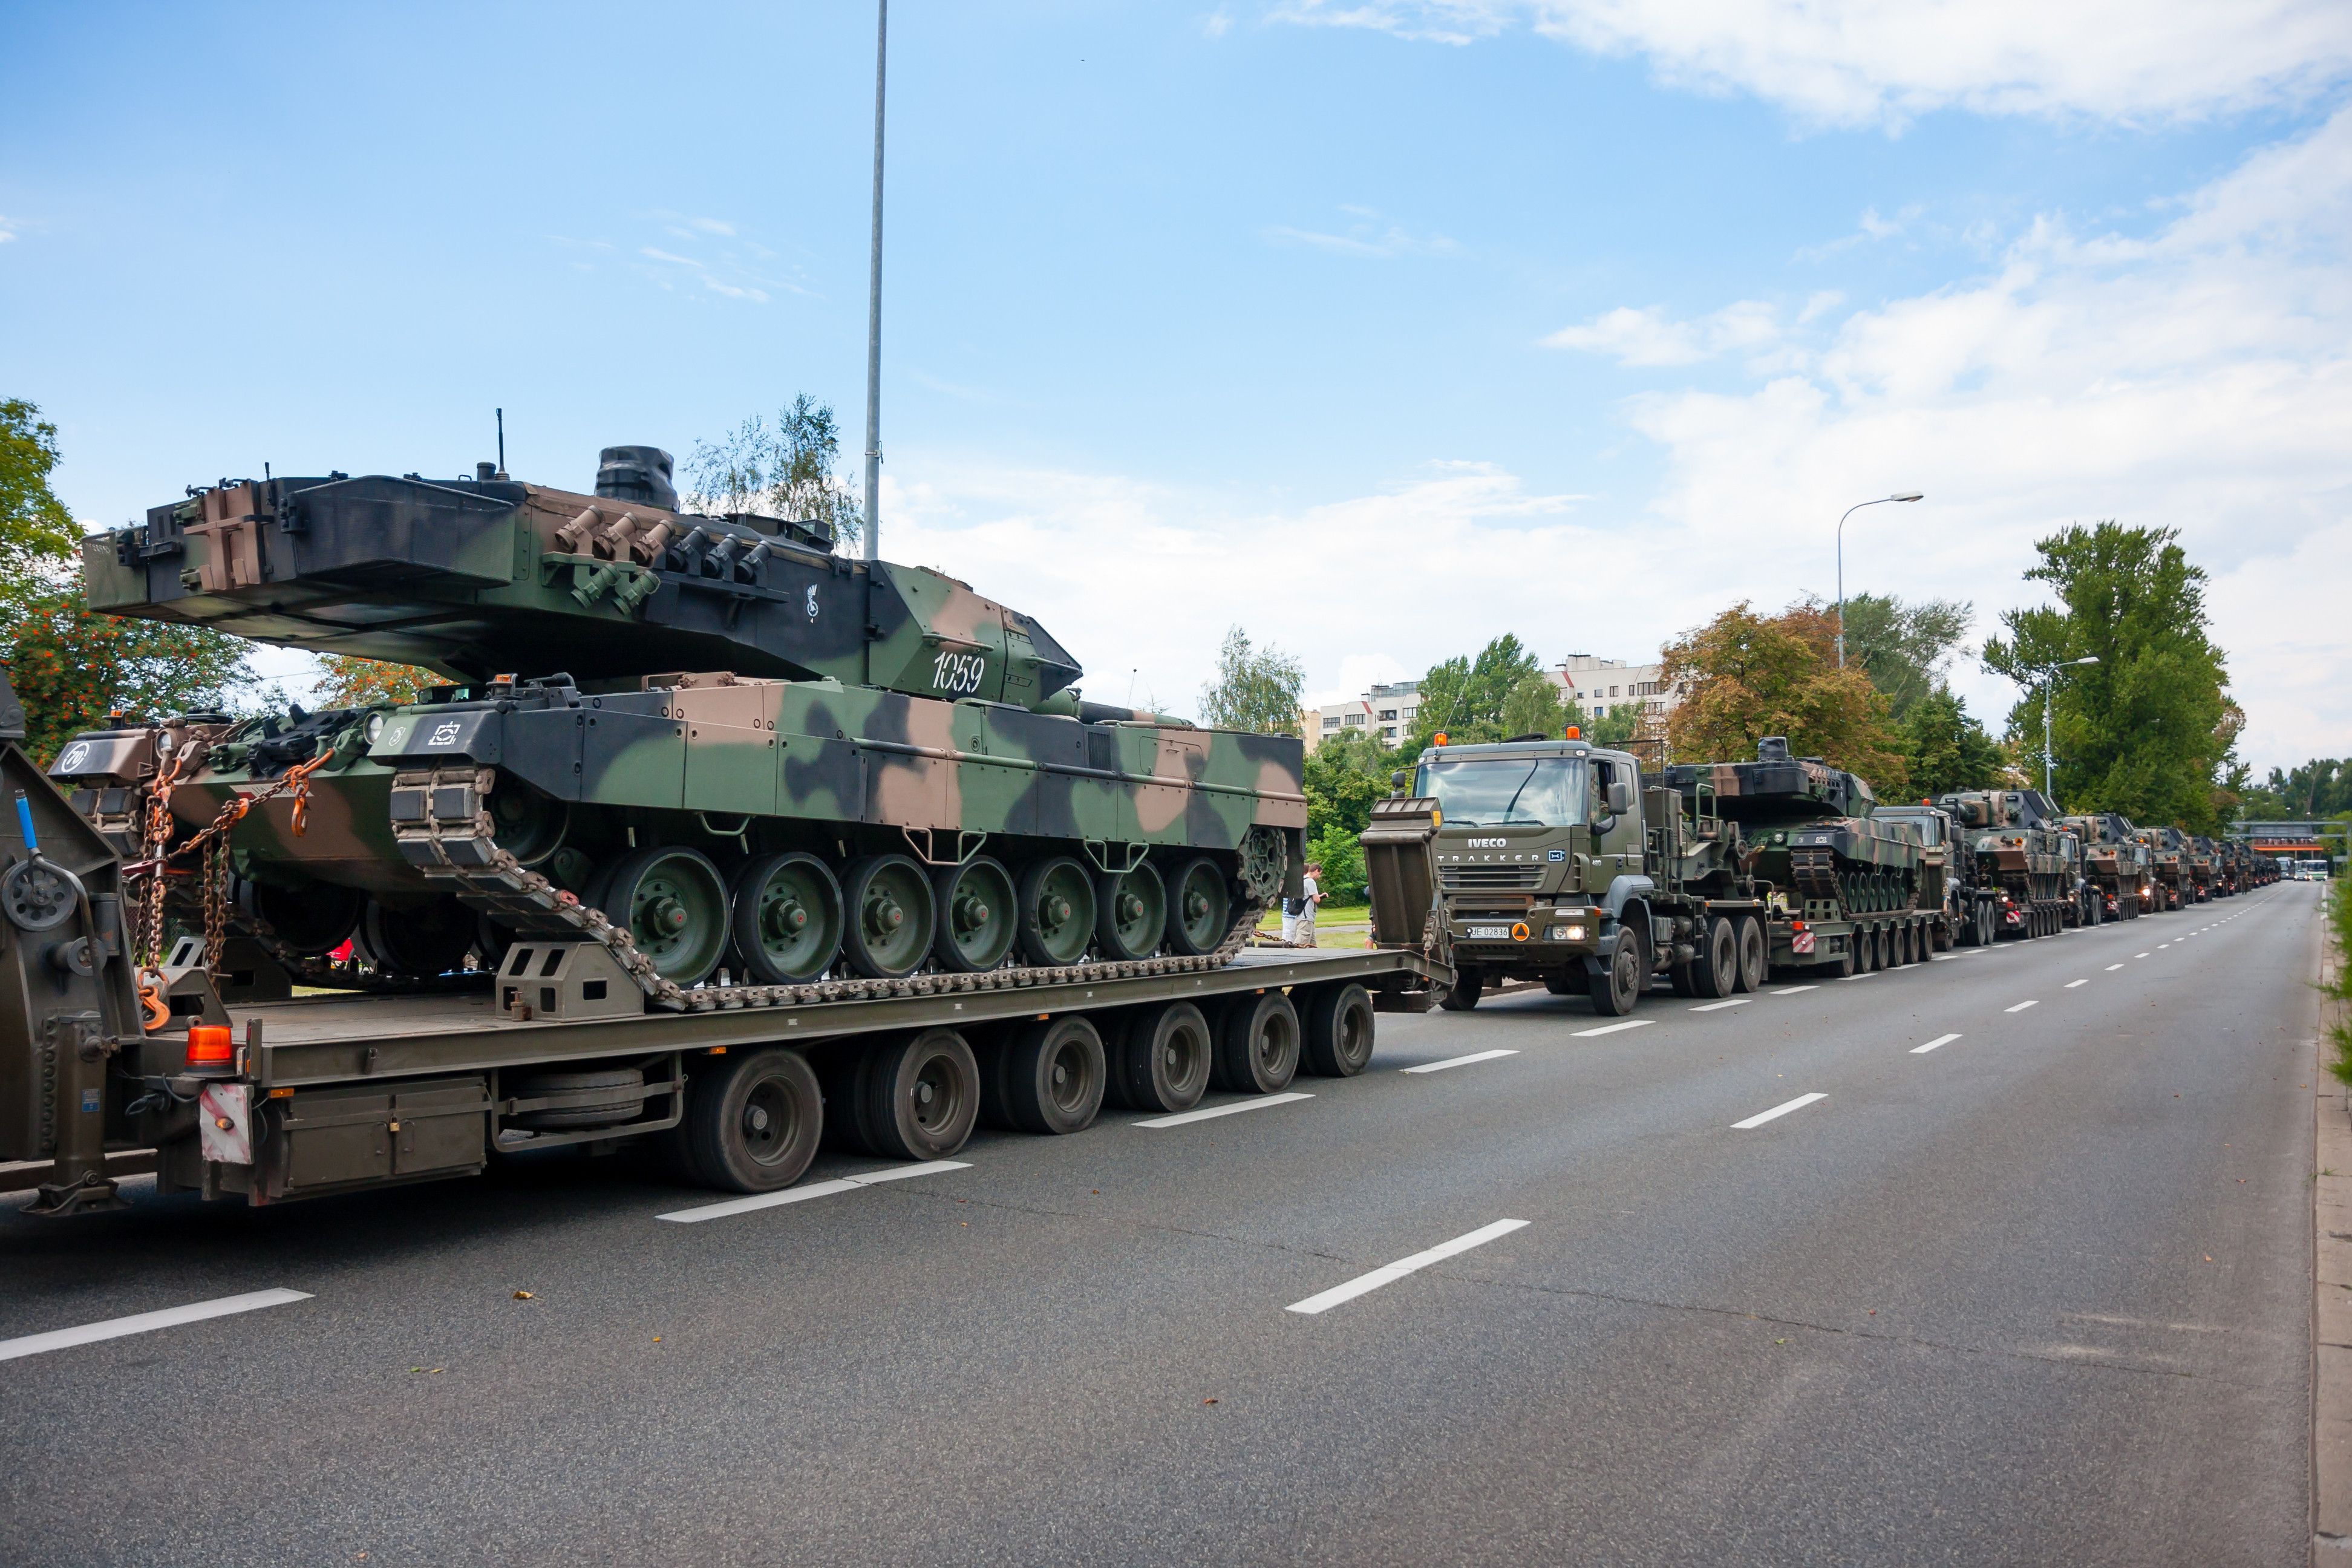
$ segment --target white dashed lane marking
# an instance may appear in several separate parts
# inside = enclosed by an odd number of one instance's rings
[[[2106,972],[2112,972],[2122,969],[2125,966],[2119,963],[2106,966]]]
[[[2064,988],[2069,989],[2076,988],[2087,984],[2087,979],[2078,979],[2074,981],[2067,983]]]
[[[1170,1128],[1302,1100],[1314,1097],[1299,1090],[1282,1093],[1261,1096],[1235,1102],[1129,1123],[1135,1127],[1151,1129]]]
[[[1573,1032],[1573,1037],[1589,1037],[1607,1035],[1649,1026],[1656,1020],[1646,1018],[1627,1020],[1590,1029]]]
[[[2038,999],[2029,999],[2003,1010],[2007,1013],[2013,1014],[2021,1012],[2038,1005]]]
[[[70,1328],[0,1341],[0,1361],[4,1361],[313,1299],[309,1293],[280,1288],[233,1296]]]
[[[1504,1218],[1414,1255],[1383,1266],[1347,1282],[1288,1306],[1286,1311],[1314,1316],[1437,1263],[1486,1244],[1529,1225],[1529,1221]]]
[[[1819,988],[1813,984],[1804,984],[1779,989],[1768,994],[1776,996],[1782,996],[1797,994]]]
[[[1407,1074],[1424,1074],[1499,1058],[1519,1054],[1514,1049],[1496,1048],[1401,1069]]]
[[[1695,1013],[1707,1013],[1748,1005],[1753,999],[1749,997],[1737,997],[1692,1007],[1688,1011]]]
[[[684,1224],[698,1223],[785,1205],[791,1205],[857,1190],[885,1183],[970,1168],[968,1162],[937,1161],[894,1167],[699,1206],[656,1215],[657,1220]]]
[[[1944,1034],[1918,1047],[1912,1048],[1909,1054],[1926,1054],[1963,1037],[1959,1033]]]
[[[1803,1095],[1731,1125],[1733,1130],[1749,1130],[1828,1098],[1825,1093],[1814,1092]]]

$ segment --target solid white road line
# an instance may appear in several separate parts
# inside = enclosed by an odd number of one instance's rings
[[[1590,1029],[1573,1032],[1573,1037],[1589,1037],[1607,1035],[1648,1026],[1656,1020],[1647,1018],[1627,1020]]]
[[[2067,983],[2064,988],[2069,989],[2076,988],[2087,984],[2087,978]]]
[[[1748,997],[1736,997],[1730,999],[1715,1002],[1693,1007],[1687,1010],[1694,1013],[1707,1013],[1747,1005],[1754,998]]]
[[[772,1207],[813,1200],[889,1182],[970,1168],[968,1162],[937,1161],[890,1167],[855,1175],[657,1215],[657,1220],[684,1224],[698,1223]]]
[[[2106,966],[2106,972],[2112,972],[2122,969],[2125,966],[2119,963]]]
[[[1731,1124],[1733,1130],[1747,1130],[1755,1128],[1793,1111],[1827,1098],[1826,1093],[1815,1092],[1803,1095],[1746,1120]]]
[[[1129,1123],[1133,1127],[1157,1129],[1173,1127],[1306,1100],[1314,1097],[1307,1092],[1291,1091],[1284,1093],[1261,1096],[1235,1102]]]
[[[1918,1047],[1912,1048],[1909,1054],[1926,1054],[1962,1037],[1960,1034],[1953,1033],[1940,1036]]]
[[[2015,1014],[2028,1009],[2039,1004],[2037,999],[2030,999],[2003,1010],[2007,1013]]]
[[[281,1288],[247,1293],[61,1330],[0,1341],[0,1362],[12,1359],[312,1299],[311,1294]]]
[[[1401,1069],[1407,1074],[1426,1074],[1456,1067],[1496,1059],[1518,1054],[1517,1050],[1498,1048],[1420,1065]]]
[[[1381,1267],[1343,1284],[1287,1306],[1286,1310],[1304,1315],[1316,1315],[1431,1266],[1527,1226],[1531,1222],[1504,1218],[1417,1254]]]
[[[1819,988],[1814,984],[1803,984],[1779,989],[1768,994],[1776,996],[1783,996],[1800,994]]]

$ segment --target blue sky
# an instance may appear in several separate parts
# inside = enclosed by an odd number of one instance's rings
[[[1230,622],[1303,656],[1314,694],[1341,696],[1513,630],[1550,658],[1584,651],[1636,659],[1737,596],[1771,605],[1833,587],[1831,526],[1853,500],[1916,486],[1927,503],[1861,513],[1848,529],[1848,587],[1970,598],[1983,619],[2037,596],[2019,577],[2039,533],[2100,516],[2175,526],[2214,575],[2213,609],[2261,766],[2352,745],[2351,642],[2338,609],[2352,581],[2352,293],[2342,257],[2352,232],[2352,11],[2294,0],[2218,8],[1523,0],[1134,5],[903,1],[894,9],[885,360],[885,554],[941,566],[1043,617],[1089,667],[1092,693],[1187,708]],[[517,475],[584,489],[601,444],[651,440],[678,451],[803,390],[832,401],[860,437],[873,37],[869,5],[186,5],[15,8],[0,78],[0,392],[36,399],[61,428],[61,491],[87,525],[113,525],[196,481],[259,468],[456,472],[491,452],[491,408],[504,405]],[[1967,662],[1954,673],[1978,709],[1998,716],[2012,692]]]

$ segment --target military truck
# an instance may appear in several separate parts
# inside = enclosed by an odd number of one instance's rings
[[[1946,916],[1939,948],[1990,945],[1996,940],[2000,916],[2000,889],[1977,879],[1977,862],[1959,826],[1949,813],[1923,800],[1917,805],[1880,805],[1873,815],[1878,822],[1908,827],[1922,844],[1922,907],[1939,907]]]
[[[2176,910],[2196,901],[2196,891],[2189,869],[2187,836],[2176,827],[2140,827],[2137,835],[2149,850],[2151,873],[2158,897],[2158,908],[2168,910]]]
[[[2209,901],[2224,895],[2222,885],[2218,848],[2213,839],[2204,836],[2189,836],[2187,839],[2186,861],[2197,901]]]
[[[2118,920],[2137,919],[2153,890],[2147,870],[2147,851],[2129,820],[2119,814],[2107,812],[2065,817],[2064,824],[2084,844],[2086,874],[2105,918]]]
[[[2054,810],[2041,792],[2031,790],[1957,791],[1939,797],[1937,804],[1951,815],[1966,833],[1979,884],[1999,889],[1997,930],[2001,936],[2029,939],[2054,934],[2064,928],[2075,893]]]

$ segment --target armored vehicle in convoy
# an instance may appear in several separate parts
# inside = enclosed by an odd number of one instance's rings
[[[171,913],[217,953],[234,937],[260,950],[254,963],[309,977],[355,932],[373,983],[431,983],[471,963],[487,971],[522,938],[588,942],[618,984],[663,1005],[771,1004],[780,988],[890,986],[919,973],[989,974],[1013,966],[1223,963],[1299,868],[1305,814],[1297,740],[1200,730],[1180,720],[1081,701],[1078,665],[1038,623],[935,571],[843,558],[824,528],[747,514],[703,516],[680,509],[665,452],[607,447],[592,495],[516,482],[490,468],[457,480],[341,475],[216,484],[86,545],[92,608],[219,629],[284,646],[421,664],[449,678],[421,702],[257,717],[177,716],[79,735],[50,769],[118,850],[153,858],[203,849],[211,860]]]
[[[2063,823],[2084,845],[2086,875],[2105,918],[2121,920],[2137,919],[2152,895],[2152,885],[2147,871],[2147,851],[2129,820],[2117,813],[2107,812],[2066,817]]]
[[[2196,890],[2189,868],[2187,837],[2174,826],[2139,828],[2136,835],[2149,850],[2149,868],[2156,896],[2152,910],[2176,910],[2196,901]]]
[[[2032,938],[2054,934],[2065,926],[2075,892],[2056,814],[2041,792],[2030,790],[1959,791],[1943,795],[1936,803],[1953,816],[1967,836],[1979,884],[1999,890],[1999,935]]]
[[[1948,811],[1922,801],[1919,805],[1880,805],[1872,815],[1879,823],[1907,827],[1922,844],[1922,904],[1944,910],[1947,938],[1939,947],[1990,945],[1997,938],[1999,888],[1978,883],[1976,860],[1958,825]]]
[[[2206,836],[2189,836],[2185,858],[2197,901],[2209,901],[2226,893],[2222,879],[2219,849],[2214,840]]]

